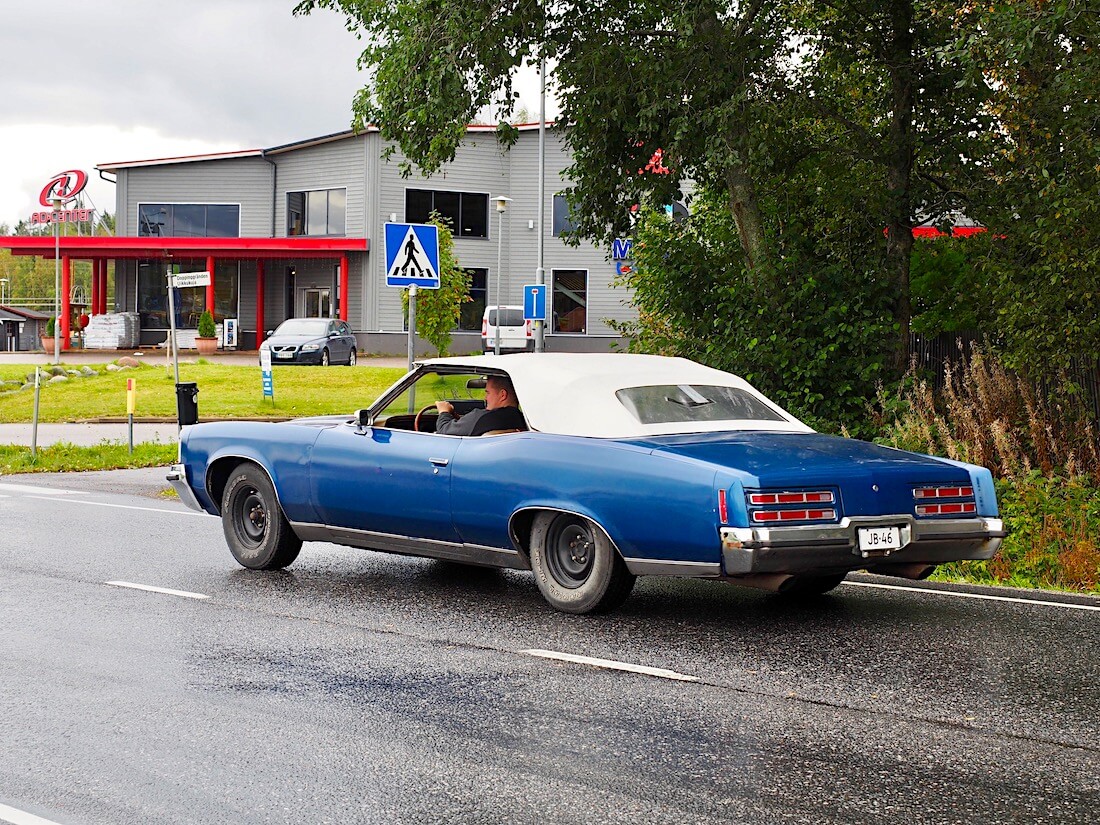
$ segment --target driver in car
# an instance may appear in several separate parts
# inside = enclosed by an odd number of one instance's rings
[[[527,430],[526,422],[519,408],[515,390],[509,377],[492,375],[487,378],[485,392],[485,408],[473,410],[461,416],[456,416],[453,405],[447,401],[438,401],[434,404],[439,412],[435,432],[443,434],[469,436],[478,436],[494,430]]]

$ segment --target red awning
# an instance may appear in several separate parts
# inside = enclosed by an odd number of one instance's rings
[[[369,251],[369,240],[365,238],[301,237],[271,238],[196,238],[85,236],[61,236],[59,242],[61,255],[76,259],[100,259],[190,257],[213,257],[245,259],[300,258],[332,258],[351,253],[363,253]],[[54,258],[55,238],[47,236],[23,236],[0,237],[0,249],[9,249],[13,255],[27,255]]]

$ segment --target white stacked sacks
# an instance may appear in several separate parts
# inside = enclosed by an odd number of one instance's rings
[[[86,349],[133,349],[139,345],[140,335],[140,320],[137,313],[127,312],[92,316],[86,329],[84,345]]]

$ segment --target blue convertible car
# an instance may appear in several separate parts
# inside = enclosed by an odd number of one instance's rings
[[[185,503],[221,518],[229,548],[240,565],[259,570],[283,568],[295,561],[303,541],[321,541],[481,565],[533,570],[537,585],[551,606],[574,614],[614,609],[626,599],[638,574],[710,578],[788,593],[819,594],[837,586],[848,572],[860,569],[908,578],[924,578],[938,562],[991,558],[1004,535],[991,476],[984,468],[816,433],[733,375],[681,359],[653,356],[554,353],[425,360],[370,406],[353,414],[276,423],[212,421],[184,429],[180,462],[168,475]],[[436,434],[436,400],[448,400],[457,416],[486,406],[485,383],[496,375],[510,378],[526,427],[469,436]]]

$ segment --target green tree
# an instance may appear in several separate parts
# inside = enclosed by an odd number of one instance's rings
[[[969,70],[969,82],[989,89],[990,126],[979,134],[974,153],[981,158],[983,174],[975,179],[967,211],[990,229],[976,263],[990,284],[1006,361],[1012,366],[1039,372],[1065,366],[1074,355],[1093,361],[1100,350],[1100,152],[1100,18],[1095,3],[1072,0],[1007,0],[993,4],[962,4],[956,15],[958,37],[953,57]]]
[[[458,326],[462,304],[470,301],[470,290],[471,278],[469,272],[461,267],[454,254],[453,234],[449,223],[437,213],[431,213],[430,222],[438,228],[439,245],[440,289],[417,289],[416,330],[418,336],[430,342],[436,349],[439,357],[448,355],[452,331]],[[406,319],[409,311],[409,293],[406,289],[402,294],[402,301]]]

